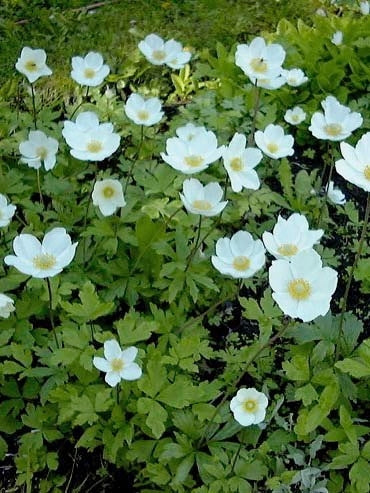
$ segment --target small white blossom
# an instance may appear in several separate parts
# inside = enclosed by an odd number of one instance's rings
[[[288,85],[293,87],[297,87],[307,82],[308,78],[301,69],[296,68],[288,70],[284,70],[282,71],[282,75],[285,79]]]
[[[266,411],[268,404],[268,397],[263,393],[258,391],[254,388],[243,388],[237,391],[236,397],[233,397],[230,403],[230,408],[236,421],[243,426],[248,426],[260,423],[265,419]]]
[[[202,185],[198,179],[186,179],[183,184],[183,194],[180,193],[180,197],[186,209],[193,214],[198,214],[210,217],[219,214],[227,205],[228,201],[221,201],[223,195],[223,191],[220,185],[216,182],[209,183],[205,186]]]
[[[223,156],[224,165],[230,179],[231,187],[234,192],[240,192],[243,187],[247,189],[257,190],[260,186],[259,178],[256,172],[253,168],[259,164],[263,157],[262,153],[259,149],[250,147],[251,148],[246,148],[246,137],[236,132],[229,145],[223,152],[222,158]]]
[[[92,194],[92,200],[94,205],[98,206],[101,212],[105,216],[109,216],[115,213],[116,209],[120,207],[124,207],[126,204],[123,193],[122,185],[118,180],[110,179],[104,179],[95,183]]]
[[[338,188],[334,188],[334,182],[330,181],[327,187],[327,195],[330,201],[335,204],[339,205],[343,205],[347,202],[345,196],[342,191]]]
[[[288,109],[285,114],[284,116],[284,120],[288,123],[292,124],[293,125],[297,125],[301,123],[305,120],[307,115],[306,114],[303,110],[303,109],[297,106],[296,106],[292,109]]]
[[[269,90],[274,90],[278,89],[283,86],[286,82],[286,78],[281,75],[278,76],[273,78],[267,79],[269,78],[263,78],[258,79],[251,77],[250,78],[253,84],[258,86],[259,87]]]
[[[0,316],[4,318],[8,318],[13,311],[15,311],[14,302],[11,298],[4,294],[0,294]]]
[[[265,263],[265,249],[261,240],[253,240],[252,235],[244,231],[239,231],[230,238],[219,238],[216,244],[216,255],[213,255],[211,259],[213,265],[221,274],[229,275],[234,278],[241,279],[248,278],[254,275],[258,270],[262,268]]]
[[[343,105],[333,96],[328,96],[325,100],[321,102],[321,105],[324,110],[324,114],[320,112],[316,112],[312,115],[311,122],[309,129],[316,138],[334,141],[340,141],[345,139],[351,135],[351,133],[362,125],[363,119],[360,113],[356,112],[351,112],[350,108]]]
[[[131,381],[139,379],[142,375],[142,371],[138,364],[134,362],[138,352],[136,347],[132,346],[122,350],[120,346],[116,340],[112,339],[105,342],[104,345],[104,354],[105,358],[99,357],[93,357],[93,364],[97,369],[106,373],[105,380],[111,387],[115,387],[121,380],[126,380]]]
[[[328,311],[330,307],[330,302],[337,285],[337,272],[333,269],[329,267],[322,267],[322,262],[319,254],[312,249],[303,251],[293,257],[290,261],[283,259],[273,261],[269,271],[269,282],[273,291],[272,296],[283,312],[293,318],[298,318],[305,322],[311,321],[320,315],[324,316]]]
[[[284,157],[293,155],[294,151],[293,147],[294,139],[292,135],[285,135],[282,127],[278,125],[269,124],[264,131],[259,131],[255,132],[255,141],[258,147],[261,149],[263,153],[272,158],[277,159]]]
[[[78,84],[91,87],[99,86],[104,80],[110,72],[110,69],[108,65],[104,64],[104,59],[100,53],[90,52],[83,58],[78,56],[72,58],[72,67],[71,76]]]
[[[28,80],[31,84],[35,82],[39,77],[51,75],[52,71],[46,64],[46,52],[42,49],[32,49],[28,47],[24,47],[21,52],[21,55],[16,62],[15,67],[19,72],[26,76]]]
[[[125,112],[128,118],[130,118],[134,123],[138,125],[151,126],[159,122],[164,114],[162,108],[161,101],[155,97],[144,99],[141,95],[132,93],[129,97],[126,102],[125,107]]]
[[[15,214],[16,206],[12,204],[8,204],[7,199],[3,194],[0,194],[0,227],[4,227],[8,225],[10,223],[13,216]]]
[[[192,140],[197,136],[200,134],[207,135],[208,131],[207,130],[204,126],[197,126],[192,123],[188,123],[184,126],[176,128],[176,135],[182,140],[186,142],[188,142]]]
[[[42,243],[34,236],[30,234],[21,234],[16,237],[13,242],[13,248],[16,255],[9,255],[5,257],[4,262],[8,265],[16,267],[22,273],[38,278],[52,277],[60,273],[72,260],[75,254],[77,243],[72,244],[71,239],[64,228],[57,227],[53,229],[45,235]]]
[[[335,166],[337,172],[348,181],[368,192],[370,192],[370,161],[369,157],[370,151],[370,132],[366,132],[357,143],[355,148],[343,141],[340,145],[341,151],[344,159],[337,160]]]
[[[50,170],[54,168],[56,161],[56,153],[58,152],[59,144],[57,140],[51,137],[49,137],[43,132],[38,130],[32,131],[29,132],[28,140],[20,143],[19,150],[22,156],[21,162],[26,163],[30,168],[39,169],[43,163],[46,171]]]
[[[188,63],[191,57],[191,53],[183,49],[182,44],[172,39],[168,41],[164,41],[161,37],[155,34],[149,34],[144,40],[140,42],[138,46],[141,52],[142,52],[149,62],[155,65],[163,65],[165,64],[174,69],[181,69]]]
[[[369,15],[370,10],[370,6],[369,1],[361,1],[360,4],[360,10],[363,15]]]
[[[343,32],[341,31],[337,31],[332,35],[331,42],[334,44],[338,46],[342,44],[343,40]]]

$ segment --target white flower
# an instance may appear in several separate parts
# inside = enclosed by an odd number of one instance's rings
[[[123,194],[122,185],[118,180],[110,179],[104,179],[96,182],[93,189],[92,196],[93,204],[98,206],[101,212],[105,216],[109,216],[115,213],[116,209],[119,207],[124,207],[126,204]]]
[[[268,397],[263,393],[258,391],[254,388],[243,388],[237,391],[236,397],[233,397],[230,403],[230,408],[236,421],[243,426],[248,426],[262,422],[265,418],[266,413],[266,409],[268,405]]]
[[[306,117],[306,114],[301,107],[296,106],[292,109],[288,109],[285,114],[284,116],[284,120],[289,123],[293,125],[297,125],[304,121]]]
[[[57,227],[53,229],[45,235],[42,243],[34,236],[30,234],[21,234],[14,239],[13,244],[13,248],[16,255],[9,255],[5,257],[4,262],[8,265],[14,266],[22,273],[38,278],[52,277],[61,272],[72,260],[75,254],[77,243],[72,244],[71,239],[64,228]]]
[[[258,79],[251,77],[250,78],[253,84],[257,85],[259,87],[269,90],[273,90],[277,89],[281,87],[286,83],[286,79],[281,75],[278,76],[273,78],[267,79],[269,78]]]
[[[149,34],[144,40],[140,42],[138,46],[140,50],[144,55],[148,61],[155,65],[161,65],[166,64],[170,67],[176,69],[182,68],[187,63],[188,63],[191,57],[191,53],[183,49],[182,44],[172,39],[165,42],[162,38],[155,34]]]
[[[10,223],[13,216],[15,214],[16,206],[12,205],[13,204],[8,204],[6,197],[2,194],[0,194],[0,227],[4,227],[8,225]]]
[[[260,37],[256,37],[249,45],[245,44],[241,44],[237,46],[235,61],[236,65],[240,67],[247,76],[253,79],[273,79],[279,76],[282,70],[282,64],[285,58],[286,53],[282,46],[278,44],[271,44],[267,45],[264,39]]]
[[[331,298],[337,286],[337,272],[333,269],[329,267],[322,267],[322,262],[319,254],[312,249],[303,251],[294,257],[290,261],[283,259],[273,261],[269,271],[269,279],[270,285],[273,291],[272,296],[283,312],[293,318],[299,318],[305,322],[311,321],[320,315],[324,316],[329,311]]]
[[[56,159],[56,154],[58,151],[59,144],[57,140],[51,137],[49,137],[43,132],[38,130],[34,131],[30,130],[28,140],[20,143],[19,147],[19,151],[22,155],[21,162],[26,163],[30,168],[39,169],[43,163],[46,170],[50,170],[55,167]]]
[[[370,5],[368,1],[361,1],[360,4],[360,10],[363,15],[368,15],[370,11]]]
[[[340,145],[341,151],[344,158],[339,160],[335,163],[336,170],[343,178],[370,193],[370,132],[366,132],[357,143],[355,148],[343,141]]]
[[[105,64],[102,56],[100,53],[90,52],[83,58],[78,56],[72,58],[72,67],[71,76],[78,84],[93,87],[99,86],[104,80],[110,72],[109,66]]]
[[[204,126],[197,126],[191,123],[188,123],[184,126],[180,127],[176,129],[176,133],[178,137],[182,140],[186,142],[191,141],[195,137],[200,134],[206,135],[208,131],[206,129]]]
[[[340,104],[336,98],[332,96],[328,96],[325,100],[321,102],[321,105],[324,110],[324,114],[320,112],[315,112],[312,117],[309,129],[316,138],[334,141],[340,141],[345,139],[350,136],[353,131],[362,125],[363,119],[360,113],[356,112],[351,112],[350,108]]]
[[[337,46],[342,44],[343,40],[343,32],[341,31],[337,31],[332,35],[331,42],[336,45],[338,45]]]
[[[103,123],[99,124],[98,116],[93,112],[83,112],[78,115],[75,122],[69,121],[65,121],[62,133],[67,143],[71,147],[70,154],[79,160],[101,161],[109,157],[116,151],[119,146],[120,140],[120,136],[113,132],[113,125],[110,123]]]
[[[334,188],[334,182],[330,181],[327,187],[327,195],[330,201],[335,204],[342,205],[346,203],[346,199],[345,196],[342,191],[338,188]]]
[[[8,318],[9,317],[11,312],[15,311],[14,302],[11,298],[6,295],[0,293],[0,316],[4,318]]]
[[[259,164],[263,156],[260,150],[256,148],[246,148],[246,137],[240,133],[235,133],[228,147],[225,148],[222,156],[226,170],[230,179],[232,190],[235,192],[240,192],[243,187],[247,189],[257,190],[260,186],[259,178],[256,172],[253,168]]]
[[[295,69],[286,70],[282,70],[282,74],[286,81],[288,85],[293,87],[297,87],[307,82],[308,78],[301,69],[293,68]]]
[[[272,158],[277,159],[284,157],[294,155],[293,143],[294,145],[294,140],[293,136],[289,135],[285,135],[282,127],[278,125],[269,124],[263,132],[259,131],[255,132],[255,141],[258,147],[268,156]]]
[[[265,249],[261,240],[253,240],[252,235],[244,231],[238,231],[230,239],[225,237],[217,240],[216,247],[216,255],[213,255],[211,259],[213,266],[221,273],[238,279],[252,277],[265,263]]]
[[[126,102],[125,107],[125,112],[128,118],[130,118],[135,124],[139,125],[150,126],[155,124],[160,121],[164,114],[162,108],[161,101],[156,97],[145,99],[138,94],[133,93],[129,97]]]
[[[309,225],[305,216],[294,212],[288,219],[284,219],[279,215],[278,220],[273,229],[273,233],[267,232],[263,232],[263,241],[266,248],[275,258],[279,258],[290,259],[304,250],[312,249],[313,245],[318,243],[324,232],[323,230],[309,230]]]
[[[173,168],[186,174],[190,174],[197,173],[206,169],[212,163],[221,157],[224,150],[224,146],[218,147],[216,135],[211,131],[202,130],[198,132],[190,139],[190,133],[182,127],[180,128],[182,137],[173,137],[166,140],[166,154],[162,152],[161,155],[162,159]],[[184,135],[186,135],[184,140]]]
[[[43,76],[47,76],[52,74],[52,70],[46,65],[46,52],[42,49],[32,49],[28,47],[24,47],[21,52],[21,55],[16,62],[15,67],[19,72],[26,76],[28,80],[31,84],[36,81],[39,77]]]
[[[134,362],[138,352],[136,347],[132,346],[122,350],[117,341],[113,339],[105,342],[104,345],[104,354],[105,358],[99,357],[93,357],[93,364],[97,369],[106,373],[105,380],[111,387],[115,387],[121,380],[126,380],[130,381],[139,379],[142,375],[142,371],[138,364]]]
[[[180,193],[180,197],[186,209],[191,213],[203,215],[208,217],[217,215],[224,209],[228,202],[229,201],[221,201],[223,195],[223,191],[220,185],[216,182],[209,183],[205,186],[202,185],[198,179],[186,179],[183,184],[183,194]]]

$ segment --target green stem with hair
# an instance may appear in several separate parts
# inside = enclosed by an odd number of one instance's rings
[[[83,228],[85,232],[87,224],[87,219],[91,200],[95,184],[97,180],[95,176],[93,183],[87,202],[84,218],[84,223]],[[87,237],[85,236],[83,240],[83,265],[85,265],[86,261],[86,247]]]
[[[185,273],[189,269],[191,262],[199,246],[200,235],[201,233],[202,216],[200,213],[199,218],[197,232],[196,238],[194,244],[194,246],[191,252],[188,257],[185,269]]]
[[[42,193],[41,189],[40,174],[39,168],[38,167],[36,171],[37,177],[37,184],[39,195],[39,199],[40,203],[44,208],[44,202]]]
[[[31,83],[31,92],[32,104],[33,118],[34,130],[37,130],[37,125],[36,110],[35,99],[35,95],[33,83]]]
[[[53,315],[52,300],[52,291],[50,281],[48,277],[46,277],[49,299],[49,313],[50,323],[53,331],[56,344],[57,348],[60,349],[60,347],[57,336],[55,328]]]
[[[141,131],[139,144],[135,155],[130,166],[128,173],[124,190],[124,194],[126,193],[128,186],[130,180],[132,175],[134,166],[137,161],[138,158],[140,153],[144,138],[144,127],[145,126],[141,125]]]
[[[256,126],[257,116],[260,104],[261,94],[261,87],[257,87],[257,80],[256,83],[254,87],[255,99],[255,104],[253,110],[252,122],[250,134],[248,140],[248,147],[252,146],[254,143],[254,135]]]

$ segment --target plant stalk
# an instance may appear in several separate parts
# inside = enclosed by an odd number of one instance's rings
[[[49,315],[51,326],[53,331],[56,344],[57,348],[60,349],[60,347],[57,336],[55,328],[53,315],[52,302],[52,291],[50,282],[49,277],[46,277],[47,287],[48,287],[49,301]]]

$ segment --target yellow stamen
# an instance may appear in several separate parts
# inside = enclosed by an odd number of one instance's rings
[[[192,204],[192,205],[195,209],[207,211],[212,209],[212,205],[209,201],[203,200],[195,200]]]
[[[201,156],[192,155],[190,156],[185,157],[185,161],[188,166],[194,168],[198,167],[202,165],[204,160]]]
[[[243,407],[245,411],[251,413],[255,412],[258,408],[258,404],[256,400],[250,399],[248,400],[247,400],[243,403]]]
[[[278,252],[282,255],[287,256],[291,256],[295,255],[298,251],[298,247],[296,245],[292,244],[283,244],[278,248]]]
[[[36,149],[36,153],[38,157],[42,160],[45,160],[47,156],[48,152],[46,148],[44,147],[40,147]]]
[[[364,170],[364,173],[365,179],[370,180],[370,165],[367,165]]]
[[[230,163],[230,166],[232,170],[238,172],[242,170],[243,168],[243,164],[241,158],[237,157],[236,157],[232,159]]]
[[[267,64],[268,63],[264,62],[263,58],[255,58],[251,60],[250,65],[255,72],[263,74],[263,73],[267,72],[268,68]]]
[[[87,151],[91,152],[92,153],[96,153],[100,152],[103,148],[101,142],[93,140],[94,141],[89,142],[87,146]]]
[[[56,262],[56,258],[53,255],[45,253],[46,254],[41,254],[34,257],[32,261],[33,264],[36,269],[45,270],[47,270],[55,266]]]
[[[34,61],[30,60],[29,60],[25,63],[24,67],[25,65],[26,70],[30,71],[28,72],[33,72],[37,70],[37,65]]]
[[[144,121],[148,120],[149,116],[149,112],[144,110],[141,110],[137,112],[137,116],[140,120]]]
[[[295,299],[299,301],[307,299],[310,296],[311,292],[311,287],[308,281],[305,280],[301,278],[297,279],[296,279],[289,282],[288,287],[289,294]]]
[[[87,68],[84,70],[84,74],[85,78],[90,79],[94,77],[96,73],[94,69],[90,68]]]
[[[152,54],[152,56],[155,60],[160,62],[164,60],[166,58],[166,54],[165,51],[161,50],[154,50]]]
[[[276,153],[278,151],[279,147],[276,143],[272,142],[270,142],[267,146],[268,151],[273,154],[274,153]]]
[[[106,186],[103,190],[103,194],[105,198],[111,198],[114,194],[115,192],[113,188],[109,186]]]
[[[116,358],[112,360],[111,359],[110,363],[112,371],[119,372],[124,368],[124,364],[123,360],[119,358]]]
[[[250,265],[250,259],[244,256],[238,256],[236,257],[235,257],[232,264],[234,268],[235,269],[239,271],[244,271],[248,269]]]
[[[324,127],[324,129],[327,135],[334,137],[339,135],[342,131],[342,126],[339,124],[332,123],[334,124],[329,124]]]

